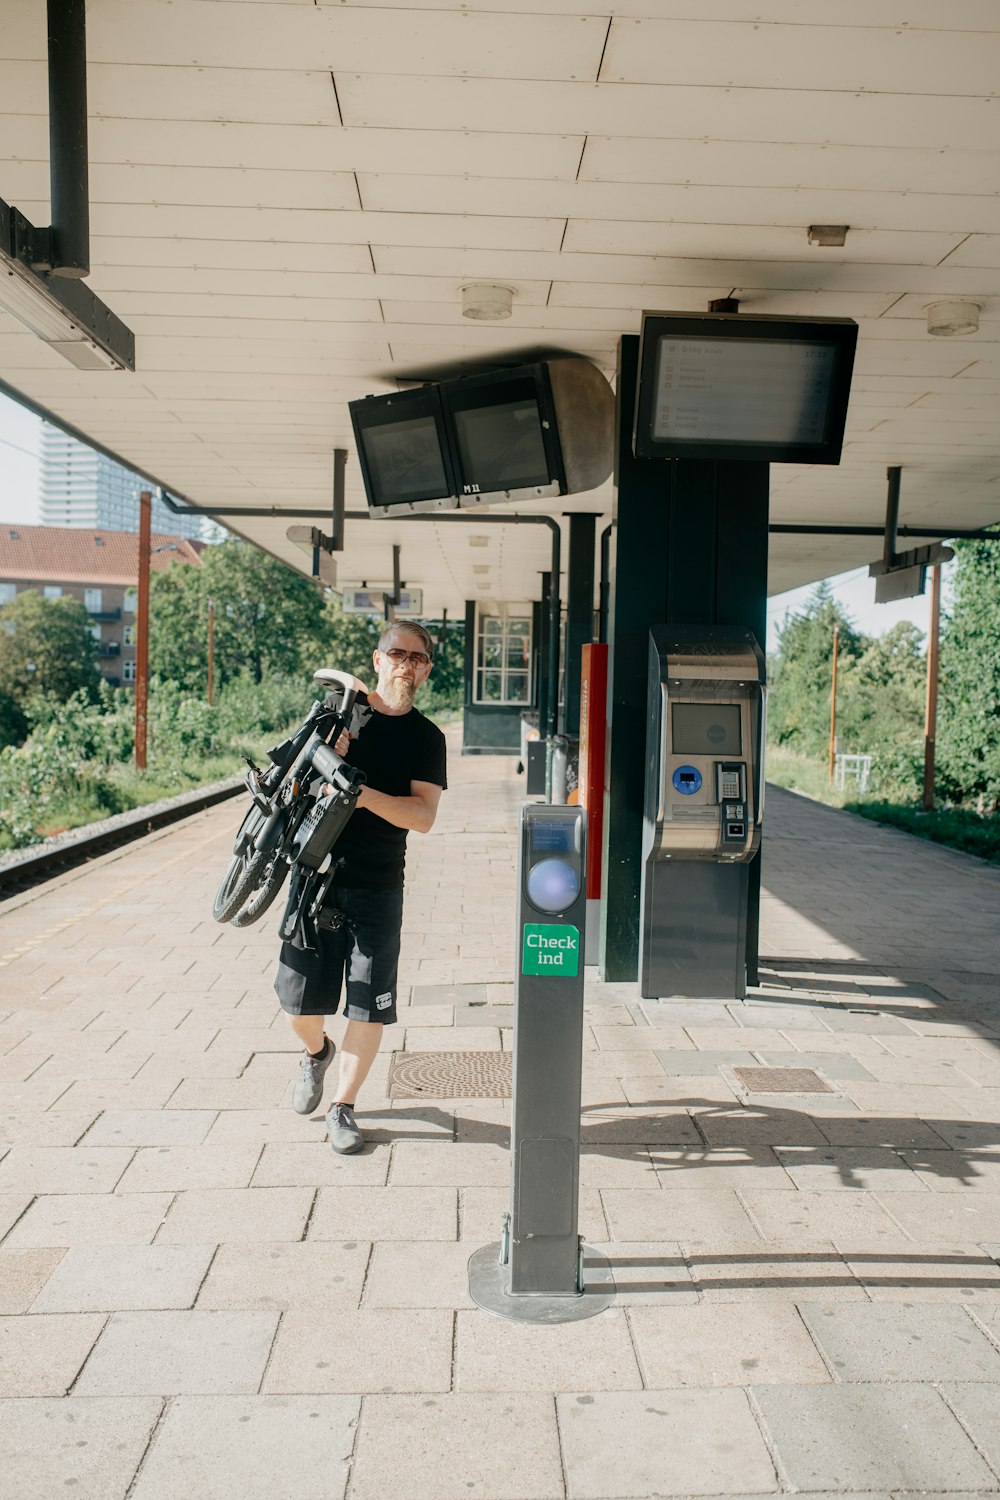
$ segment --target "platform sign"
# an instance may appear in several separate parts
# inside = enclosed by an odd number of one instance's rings
[[[358,614],[376,616],[384,615],[385,595],[393,593],[391,584],[380,587],[364,587],[347,585],[343,589],[342,606],[344,614]],[[396,616],[421,616],[423,609],[422,589],[401,589],[400,603],[395,606]]]

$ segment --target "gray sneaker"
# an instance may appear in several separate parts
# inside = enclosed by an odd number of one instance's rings
[[[327,1129],[332,1149],[341,1154],[351,1154],[362,1150],[364,1145],[363,1136],[355,1121],[353,1107],[345,1104],[333,1104],[327,1115]]]
[[[320,1104],[323,1092],[323,1081],[326,1072],[333,1060],[336,1049],[332,1039],[327,1038],[327,1052],[325,1057],[317,1058],[306,1052],[301,1059],[299,1074],[294,1088],[292,1104],[295,1111],[303,1115],[312,1113]]]

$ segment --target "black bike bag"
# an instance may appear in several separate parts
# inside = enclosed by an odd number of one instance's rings
[[[338,787],[331,795],[319,797],[300,825],[294,840],[291,857],[293,862],[310,869],[319,869],[329,856],[355,808],[359,787],[349,791]]]

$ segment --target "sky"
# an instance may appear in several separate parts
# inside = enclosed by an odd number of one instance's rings
[[[0,522],[39,523],[38,475],[41,420],[0,394]],[[863,633],[881,635],[900,620],[910,620],[926,633],[929,619],[929,595],[885,605],[874,605],[874,580],[869,578],[866,566],[829,579],[835,596]],[[816,585],[811,584],[774,597],[768,601],[767,652],[773,652],[777,646],[777,633],[785,615],[801,609]],[[947,600],[950,565],[946,565],[943,574],[943,594]],[[873,556],[880,549],[875,541]]]

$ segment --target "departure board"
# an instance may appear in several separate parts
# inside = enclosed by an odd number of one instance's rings
[[[654,440],[688,439],[699,442],[752,444],[813,445],[824,441],[836,353],[834,345],[797,342],[711,338],[660,339],[656,368],[653,432]]]

